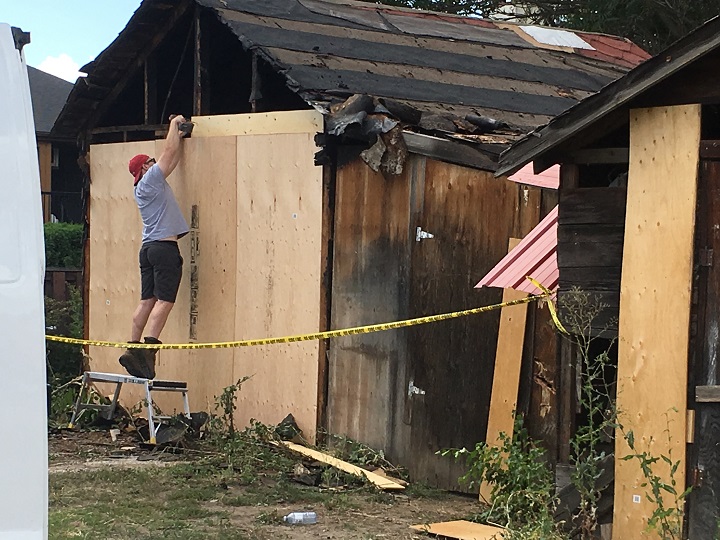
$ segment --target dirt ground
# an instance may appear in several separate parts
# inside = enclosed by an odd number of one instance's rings
[[[50,538],[157,538],[160,533],[166,538],[281,539],[341,539],[358,540],[395,539],[428,539],[428,535],[409,529],[410,525],[464,519],[480,510],[474,496],[447,493],[411,485],[404,492],[391,494],[369,490],[324,490],[295,483],[278,484],[271,475],[263,479],[261,487],[234,482],[211,472],[187,473],[188,467],[193,467],[204,453],[192,450],[159,452],[140,446],[132,434],[120,433],[114,442],[108,430],[90,431],[73,431],[61,430],[49,435],[50,509]],[[154,531],[150,525],[142,524],[139,509],[129,509],[130,522],[137,516],[137,528],[124,523],[116,502],[127,489],[136,498],[144,497],[142,489],[132,485],[137,476],[137,483],[157,482],[165,502],[153,509],[152,522],[162,522],[162,512],[175,512],[168,518],[174,527],[160,526]],[[296,510],[314,510],[319,517],[316,525],[288,526],[282,522],[282,516]],[[198,492],[191,504],[199,504],[194,511],[191,507],[181,518],[179,508],[192,494],[182,494],[189,484]],[[106,528],[109,521],[115,525],[102,537],[92,526],[96,521]],[[102,503],[106,494],[112,501],[107,510]],[[97,500],[93,506],[83,503],[89,498]],[[156,499],[157,488],[146,495]],[[192,514],[209,516],[201,521]]]

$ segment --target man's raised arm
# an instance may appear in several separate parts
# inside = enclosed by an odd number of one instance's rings
[[[183,134],[179,128],[179,124],[186,121],[182,115],[177,115],[170,120],[170,124],[164,150],[160,156],[157,163],[163,174],[166,179],[174,170],[178,164],[180,159],[180,145]]]

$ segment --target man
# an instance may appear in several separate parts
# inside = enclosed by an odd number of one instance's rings
[[[166,179],[175,169],[180,159],[181,141],[184,134],[178,125],[186,120],[179,115],[171,118],[164,150],[158,160],[143,154],[136,155],[129,162],[129,170],[134,179],[134,194],[143,222],[142,246],[139,253],[141,280],[141,300],[133,316],[130,343],[139,343],[144,332],[144,343],[160,344],[159,338],[175,302],[181,278],[183,261],[179,251],[177,241],[188,233],[189,227],[181,212],[172,190]],[[140,349],[129,347],[118,361],[132,376],[151,379],[155,378],[155,360],[157,349]]]

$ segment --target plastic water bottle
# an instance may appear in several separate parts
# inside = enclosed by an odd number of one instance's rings
[[[293,512],[283,517],[283,519],[286,523],[291,524],[313,524],[317,523],[317,516],[315,512],[309,511],[311,512]]]

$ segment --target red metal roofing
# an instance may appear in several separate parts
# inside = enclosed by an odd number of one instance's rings
[[[634,67],[652,57],[651,55],[629,40],[613,36],[580,32],[575,33],[592,46],[595,50],[585,50],[577,49],[576,53],[584,56],[601,60],[613,62],[630,67]]]
[[[531,294],[540,294],[543,292],[525,278],[530,276],[550,290],[554,290],[558,287],[559,273],[557,262],[557,231],[558,207],[556,207],[474,287],[479,288],[486,286],[491,287],[511,288]]]
[[[520,183],[545,188],[558,189],[559,185],[559,177],[560,169],[559,165],[554,165],[541,173],[537,174],[533,173],[533,162],[526,165],[516,173],[508,177],[509,180]]]

